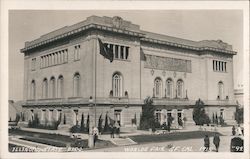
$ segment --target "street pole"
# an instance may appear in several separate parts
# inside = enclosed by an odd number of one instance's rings
[[[97,77],[96,79],[97,73],[97,67],[96,69],[97,65],[96,67],[97,63],[97,37],[95,40],[96,45],[95,43],[95,45],[96,49],[95,47],[95,97],[94,101],[95,99],[94,106],[94,114],[95,112],[94,118],[95,122],[94,123],[95,125],[94,126],[96,127],[96,93],[97,87],[96,89],[97,81]]]

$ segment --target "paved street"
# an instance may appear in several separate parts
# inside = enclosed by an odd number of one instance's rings
[[[172,151],[179,152],[199,152],[203,151],[203,146],[204,142],[203,139],[187,139],[189,140],[177,141],[172,141],[156,143],[151,143],[138,145],[128,146],[113,147],[111,148],[98,149],[88,150],[90,151],[109,152],[156,152],[174,152]],[[221,140],[219,151],[222,152],[230,152],[230,143],[231,137],[229,136],[224,136],[220,138]],[[211,150],[212,152],[215,148],[213,144],[212,143],[213,138],[211,136],[210,139]],[[173,145],[170,147],[168,146]]]
[[[173,141],[167,141],[151,143],[140,144],[128,146],[124,146],[110,147],[98,149],[86,150],[87,151],[108,152],[201,152],[205,149],[203,148],[204,142],[203,137],[198,139],[192,139]],[[220,143],[219,152],[230,152],[230,144],[232,136],[231,135],[231,127],[219,127],[215,129],[223,135],[223,136],[220,137]],[[210,127],[202,127],[202,130],[201,128],[197,126],[192,126],[194,127],[189,127],[182,130],[177,130],[182,132],[187,131],[195,131],[199,130],[206,131],[213,131],[215,130]],[[120,135],[123,137],[128,137],[131,135],[136,135],[145,134],[149,133],[146,131],[142,131],[138,130],[137,132],[131,133],[125,133]],[[210,136],[210,152],[214,152],[215,148],[213,144],[213,138],[214,137]],[[105,134],[107,135],[103,135],[99,136],[100,139],[105,140],[109,140],[111,139],[109,134]],[[20,143],[20,141],[18,141],[19,145],[26,145],[35,147],[32,143],[26,141],[25,143]],[[24,130],[36,132],[41,130],[26,128]],[[67,132],[65,132],[57,131],[58,134],[71,135]],[[45,146],[41,144],[37,144],[36,147],[44,147]],[[47,130],[43,130],[44,133],[51,133],[51,131]],[[81,137],[88,138],[88,134],[85,134]],[[18,142],[13,139],[12,138],[11,142]],[[171,132],[174,133],[176,132]]]
[[[88,151],[109,152],[160,152],[202,152],[203,150],[204,141],[202,137],[201,139],[192,139],[176,141],[169,141],[154,143],[143,144],[130,146],[123,146],[108,148],[98,149],[88,150]],[[231,127],[219,127],[218,126],[217,131],[224,135],[220,137],[220,143],[219,152],[230,152],[230,144],[232,136],[231,135]],[[215,147],[213,143],[213,137],[210,137],[210,152],[215,152]],[[181,131],[192,131],[197,130],[200,128],[196,126],[197,127],[191,127],[187,129]],[[210,128],[205,127],[207,131]]]

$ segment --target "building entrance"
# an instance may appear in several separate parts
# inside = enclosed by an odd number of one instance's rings
[[[118,122],[119,126],[121,123],[121,111],[123,111],[119,109],[114,111],[115,122]]]

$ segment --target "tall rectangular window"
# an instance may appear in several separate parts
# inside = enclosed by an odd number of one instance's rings
[[[33,58],[31,62],[31,69],[33,72],[36,68],[36,58]]]
[[[118,51],[118,45],[115,45],[115,58],[118,59],[119,58]]]
[[[74,60],[80,60],[80,45],[76,45],[75,47],[74,45]]]
[[[226,67],[227,62],[221,61],[213,60],[213,70],[217,72],[227,72]]]
[[[124,59],[124,46],[120,46],[120,59]]]
[[[126,47],[125,52],[125,59],[128,59],[129,53],[129,47]]]

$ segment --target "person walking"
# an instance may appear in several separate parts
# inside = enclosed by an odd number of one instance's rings
[[[94,143],[94,148],[96,143],[96,142],[98,139],[98,131],[97,127],[94,127],[93,129],[93,133]]]
[[[210,143],[208,135],[205,135],[204,142],[204,148],[205,146],[204,152],[205,152],[209,151]]]
[[[236,133],[235,126],[233,126],[232,129],[232,135],[234,136]]]
[[[238,125],[237,132],[240,137],[242,134],[241,128],[240,125]]]
[[[220,138],[218,134],[216,132],[213,139],[213,142],[216,148],[216,152],[218,152],[220,142]]]

